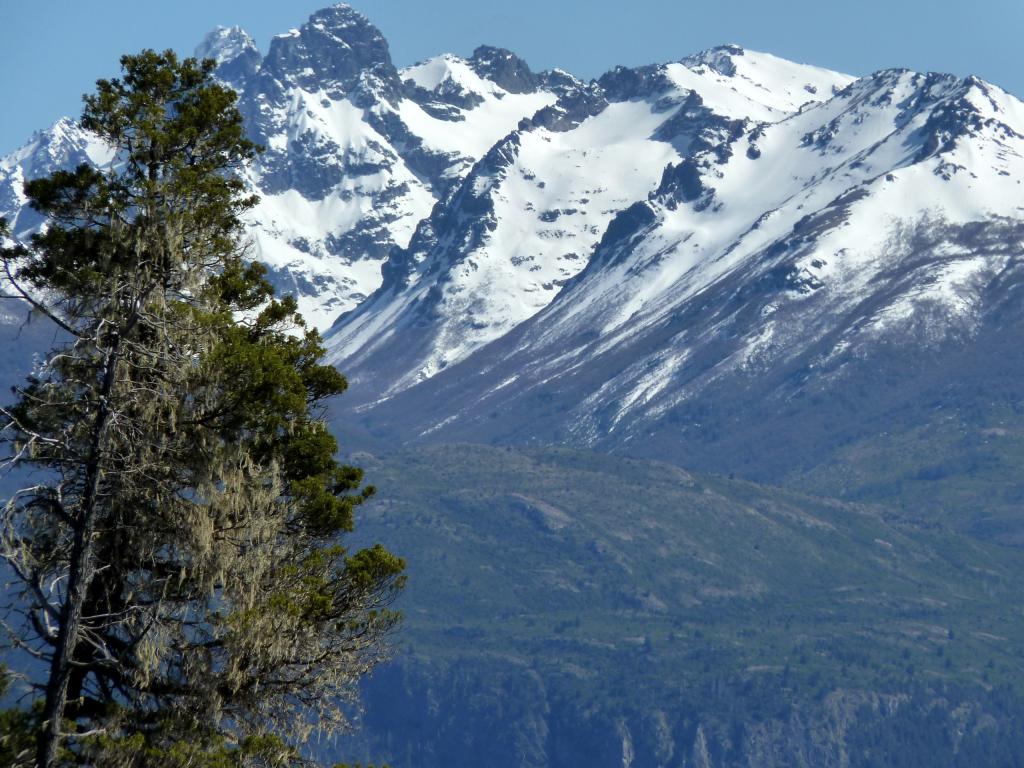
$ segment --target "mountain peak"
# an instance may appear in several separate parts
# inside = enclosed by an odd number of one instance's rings
[[[10,167],[31,157],[35,164],[46,161],[51,161],[58,164],[51,168],[47,167],[46,173],[57,168],[63,157],[81,150],[95,138],[81,127],[78,121],[63,115],[47,128],[35,131],[30,139],[19,149],[7,157],[0,160],[0,168]],[[34,168],[26,168],[30,177],[42,174],[41,170]]]
[[[252,37],[239,26],[226,27],[218,26],[207,34],[195,49],[195,56],[202,59],[211,58],[221,64],[230,61],[251,50],[256,50],[256,46]]]
[[[337,4],[314,12],[300,29],[273,38],[263,68],[268,75],[281,81],[290,81],[308,90],[322,90],[336,94],[347,92],[357,85],[362,72],[374,68],[394,72],[387,42],[379,30],[367,18],[347,4]]]
[[[507,49],[485,45],[481,45],[475,49],[470,60],[470,65],[480,76],[490,80],[505,90],[512,93],[526,93],[535,90],[539,83],[538,77],[530,68],[526,61]]]
[[[239,90],[243,88],[245,83],[259,68],[261,56],[253,38],[239,26],[228,27],[218,26],[206,35],[195,50],[196,57],[202,59],[214,59],[218,65],[216,72],[217,78]]]
[[[355,29],[361,32],[366,28],[371,28],[376,32],[376,28],[369,22],[368,18],[347,3],[337,3],[316,11],[312,13],[306,25],[321,29],[339,32],[348,29]]]
[[[704,65],[721,74],[730,77],[736,75],[736,65],[733,58],[746,56],[746,51],[738,45],[732,44],[727,44],[708,49],[686,58],[681,62],[689,66],[695,66]]]

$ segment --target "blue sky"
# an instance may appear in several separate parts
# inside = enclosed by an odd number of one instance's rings
[[[1024,97],[1024,73],[1019,54],[1024,25],[1023,0],[864,0],[841,3],[824,0],[701,0],[503,0],[355,0],[351,3],[380,27],[388,39],[397,65],[407,64],[446,50],[466,55],[483,42],[516,50],[536,69],[559,66],[589,79],[616,64],[633,65],[671,60],[728,41],[792,59],[857,74],[894,66],[978,75]],[[64,114],[79,115],[80,97],[98,78],[115,75],[119,55],[149,47],[190,53],[206,31],[219,24],[244,26],[264,51],[271,36],[301,24],[312,11],[329,4],[323,0],[153,0],[143,3],[136,0],[0,0],[3,36],[0,46],[0,87],[4,108],[0,124],[0,155],[21,145],[32,132]]]

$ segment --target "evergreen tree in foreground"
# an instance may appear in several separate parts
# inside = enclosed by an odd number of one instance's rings
[[[50,224],[25,247],[7,247],[1,257],[15,291],[60,328],[64,340],[17,393],[17,403],[2,410],[7,472],[25,484],[3,507],[0,546],[19,586],[13,641],[45,671],[34,684],[40,721],[33,765],[154,766],[292,765],[300,761],[298,746],[314,732],[333,734],[346,727],[358,680],[382,658],[396,615],[386,607],[401,586],[403,562],[379,546],[349,553],[338,540],[353,527],[353,508],[369,496],[360,470],[335,462],[336,443],[320,418],[322,403],[345,389],[345,378],[321,362],[323,350],[316,332],[304,329],[293,299],[274,299],[261,267],[243,260],[239,215],[254,204],[236,174],[256,149],[245,139],[233,92],[211,81],[212,63],[148,51],[122,58],[123,78],[98,82],[96,94],[86,97],[82,124],[110,145],[115,159],[102,170],[84,166],[27,183],[25,193]]]
[[[0,710],[0,766],[16,766],[26,764],[33,753],[33,733],[35,725],[31,713],[18,709]],[[0,665],[0,697],[5,696],[9,691],[11,679],[5,668]]]

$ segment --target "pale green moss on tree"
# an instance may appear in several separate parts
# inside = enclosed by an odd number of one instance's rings
[[[212,82],[212,63],[148,51],[122,59],[123,77],[101,82],[86,100],[82,124],[111,146],[115,160],[104,169],[84,166],[26,184],[31,205],[48,218],[48,227],[27,246],[6,247],[1,254],[15,293],[58,326],[65,337],[3,412],[8,472],[31,479],[3,508],[2,550],[18,578],[21,622],[12,627],[19,647],[43,662],[47,674],[33,681],[41,714],[33,765],[185,766],[292,765],[300,762],[299,746],[313,731],[334,734],[347,727],[358,681],[386,655],[386,635],[397,619],[388,606],[401,585],[404,563],[381,546],[350,553],[339,537],[353,528],[353,510],[371,494],[360,470],[335,461],[336,442],[321,420],[323,402],[346,389],[345,378],[321,362],[324,352],[316,332],[305,328],[291,298],[275,299],[261,267],[244,261],[239,216],[256,201],[245,194],[238,172],[257,150],[245,137],[233,92]]]

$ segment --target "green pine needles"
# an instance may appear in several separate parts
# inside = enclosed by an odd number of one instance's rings
[[[316,332],[305,328],[291,298],[276,299],[260,265],[245,263],[239,216],[254,203],[237,174],[258,149],[246,139],[233,92],[211,81],[212,63],[148,51],[122,58],[123,77],[98,83],[96,93],[86,98],[82,124],[110,145],[115,157],[106,168],[83,167],[26,183],[25,193],[49,225],[27,245],[3,248],[1,257],[14,293],[59,327],[63,340],[17,392],[15,405],[1,409],[7,475],[25,482],[3,507],[0,548],[16,579],[16,615],[9,628],[17,648],[34,659],[37,727],[26,765],[157,766],[300,765],[305,738],[345,730],[356,702],[356,683],[387,654],[386,637],[398,618],[388,607],[402,584],[404,563],[381,546],[349,553],[340,536],[352,530],[354,509],[372,493],[359,470],[336,462],[337,443],[322,421],[324,401],[346,389],[345,378],[321,362],[324,352]]]

